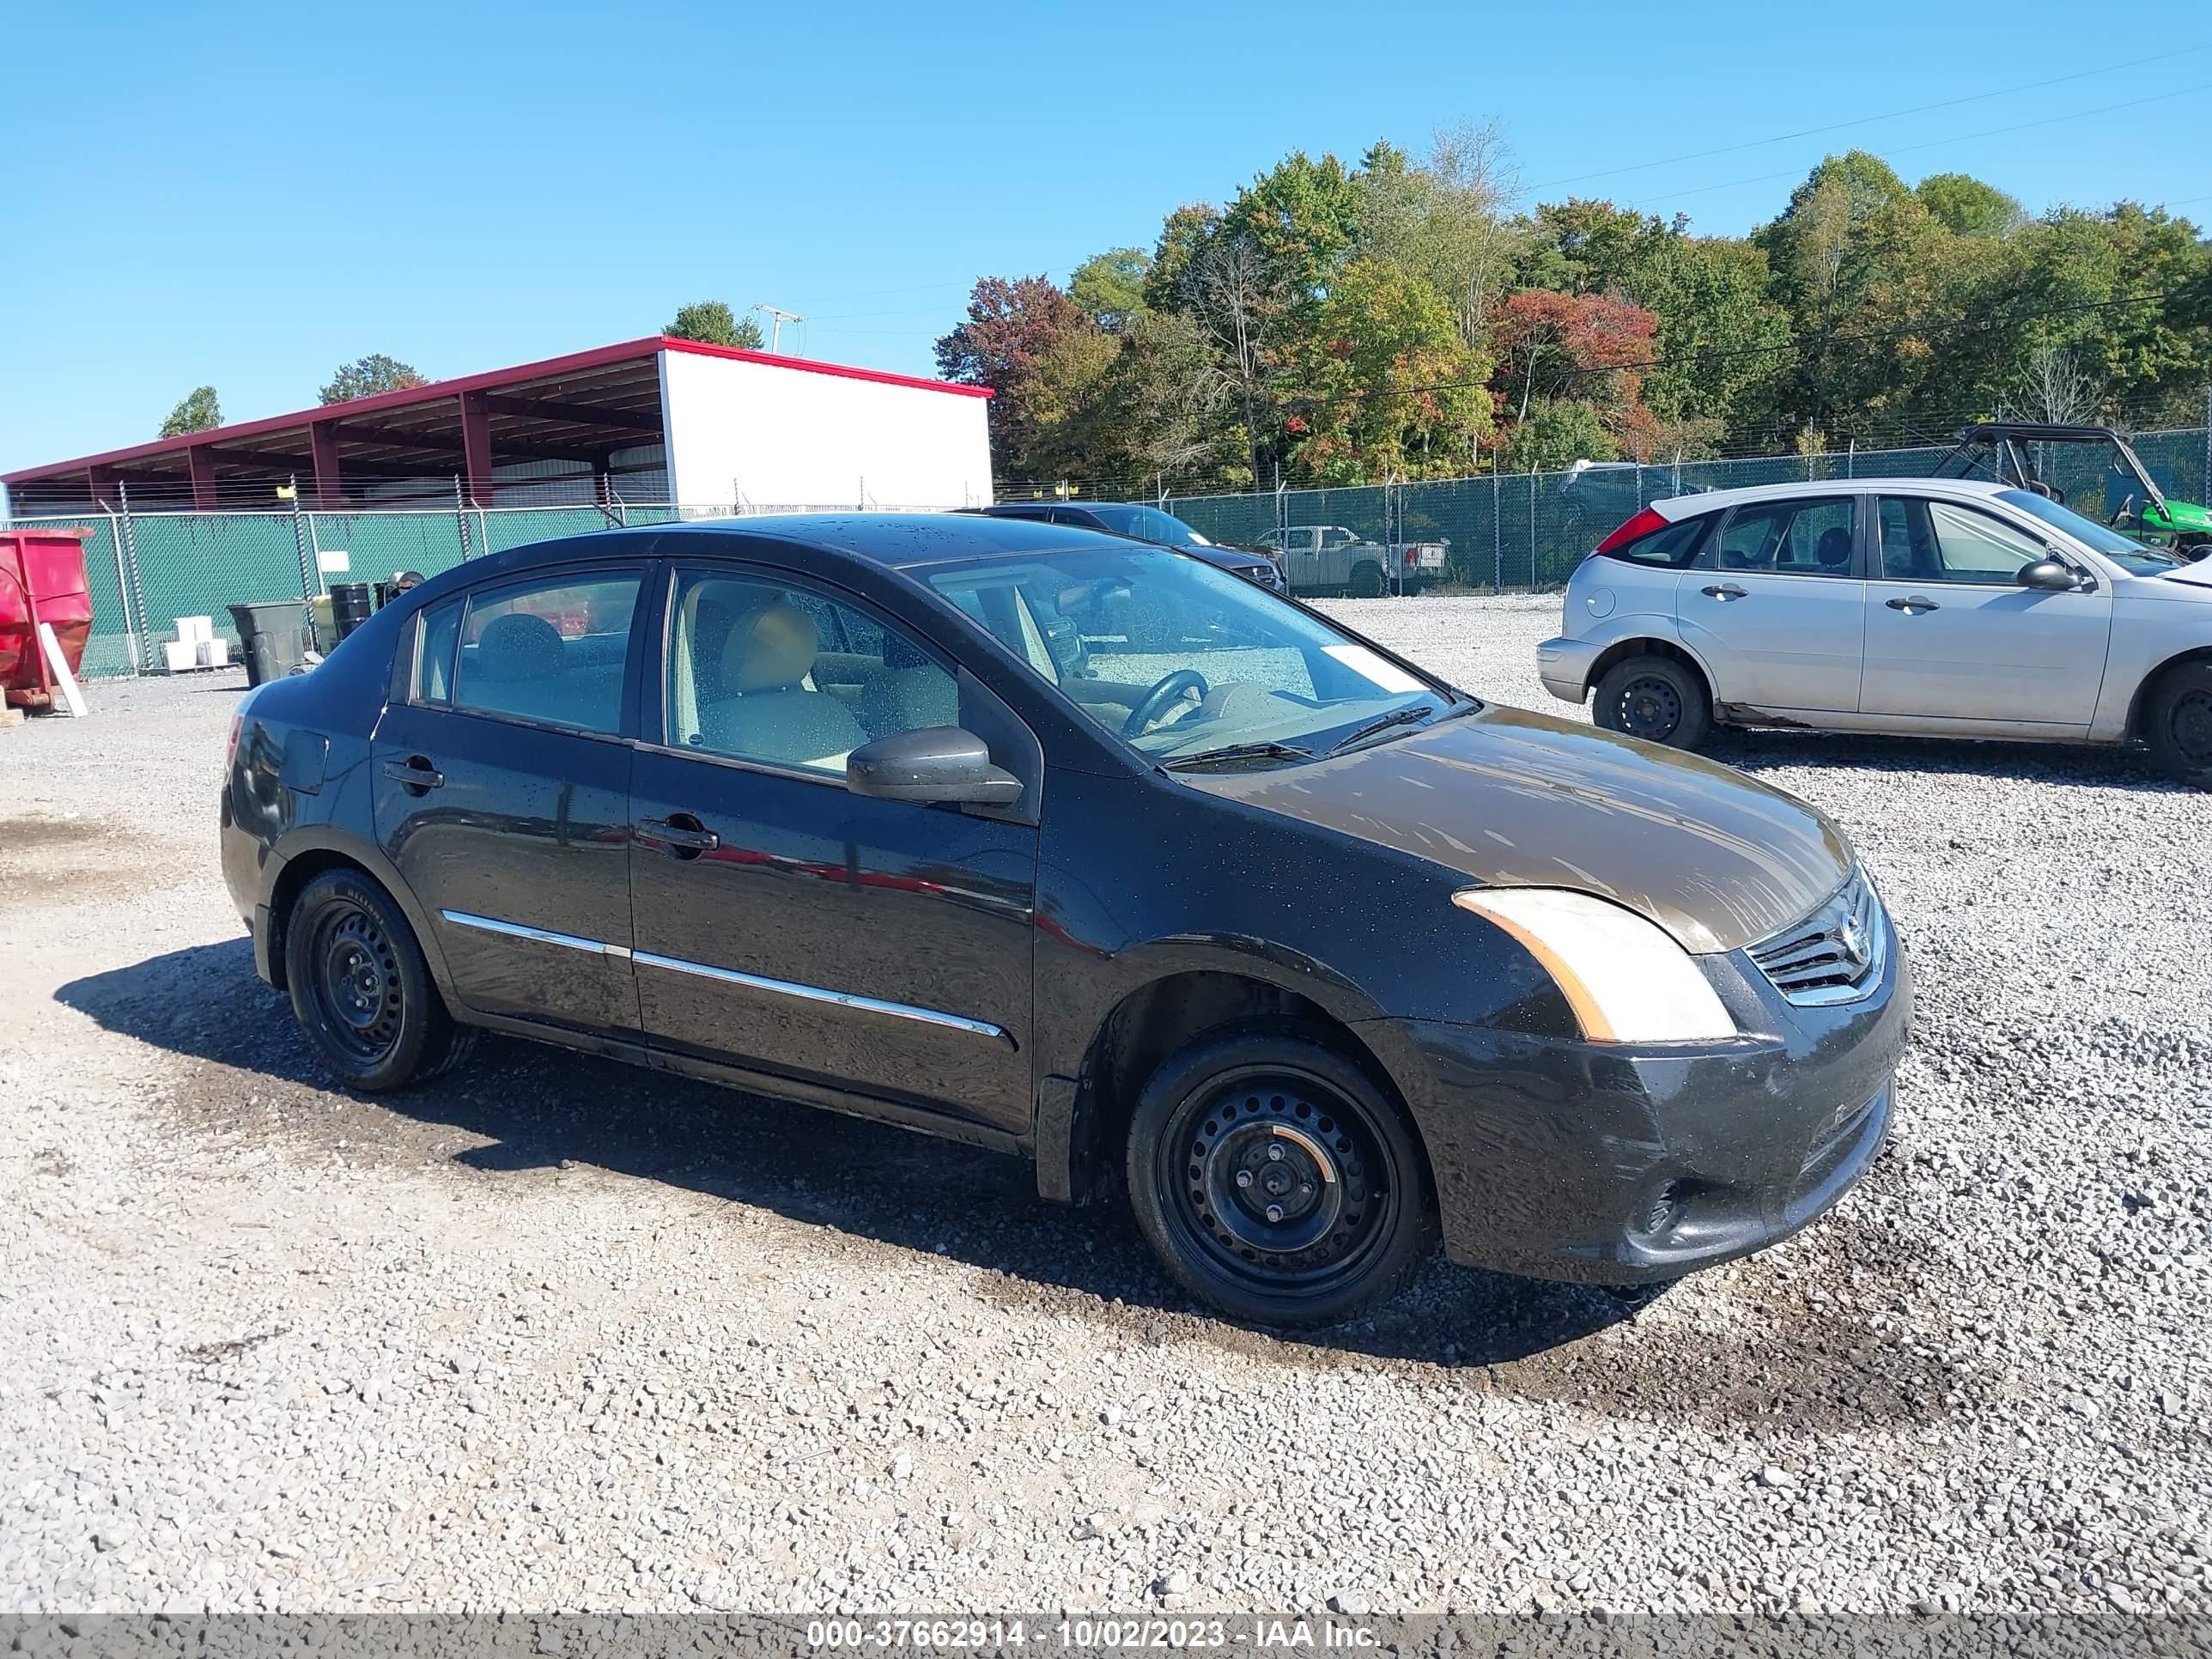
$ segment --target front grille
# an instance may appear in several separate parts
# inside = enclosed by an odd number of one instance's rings
[[[1799,1006],[1823,1006],[1854,1001],[1871,994],[1881,979],[1888,946],[1887,921],[1863,872],[1856,871],[1839,891],[1800,922],[1751,947],[1749,955],[1786,1000]]]

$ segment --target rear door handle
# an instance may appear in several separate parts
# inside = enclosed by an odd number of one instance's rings
[[[1747,591],[1733,583],[1705,586],[1700,591],[1707,596],[1724,600],[1728,600],[1747,597]]]
[[[382,767],[385,777],[401,784],[411,793],[419,795],[442,787],[446,778],[424,757],[416,756],[403,761],[386,761]]]
[[[670,819],[649,818],[640,820],[636,827],[639,839],[647,845],[659,848],[678,858],[692,858],[720,848],[720,836],[699,825],[689,814],[679,814]]]
[[[1932,611],[1941,608],[1936,603],[1922,596],[1914,595],[1890,599],[1885,602],[1887,608],[1909,613],[1923,611]]]

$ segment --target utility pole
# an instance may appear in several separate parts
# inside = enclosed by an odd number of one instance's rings
[[[805,317],[766,304],[756,303],[749,308],[754,311],[767,313],[772,317],[771,352],[779,349],[781,329],[786,323],[797,324],[805,321]]]

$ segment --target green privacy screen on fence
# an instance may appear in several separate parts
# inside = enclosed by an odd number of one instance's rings
[[[405,569],[432,576],[465,560],[540,540],[632,525],[727,514],[728,509],[662,507],[485,510],[106,514],[13,522],[82,525],[94,618],[83,672],[92,678],[155,667],[179,617],[207,615],[236,647],[227,607],[234,603],[296,598],[325,590],[331,580],[378,580]],[[1483,588],[1554,587],[1605,534],[1652,501],[1692,491],[1850,477],[1926,476],[1948,451],[1946,446],[1900,450],[1585,468],[1577,471],[1450,479],[1401,484],[1165,499],[1163,505],[1215,541],[1251,545],[1269,531],[1297,526],[1340,525],[1370,540],[1448,541],[1449,580]],[[2043,445],[2039,467],[2078,510],[2106,520],[2130,488],[2091,446]],[[2177,500],[2206,501],[2209,432],[2192,428],[2136,435],[2133,446],[2161,489]],[[345,553],[345,574],[318,574],[337,552]]]

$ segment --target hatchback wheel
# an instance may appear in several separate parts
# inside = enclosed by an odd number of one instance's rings
[[[1165,1062],[1146,1086],[1133,1116],[1127,1155],[1127,1187],[1140,1229],[1170,1273],[1193,1294],[1237,1319],[1279,1327],[1316,1327],[1343,1322],[1397,1293],[1428,1253],[1434,1231],[1422,1152],[1401,1114],[1361,1066],[1292,1027],[1219,1033],[1200,1039]]]
[[[295,1016],[327,1067],[346,1085],[366,1091],[387,1090],[434,1077],[459,1061],[473,1045],[474,1030],[453,1022],[433,982],[416,937],[397,905],[382,888],[358,871],[341,869],[313,878],[294,902],[285,934],[286,978]]]
[[[2153,759],[2169,777],[2185,785],[2212,789],[2212,662],[2196,661],[2179,665],[2161,676],[2151,691],[2145,711],[2143,732]]]
[[[1696,749],[1711,732],[1711,701],[1698,675],[1669,658],[1647,653],[1627,658],[1607,671],[1598,682],[1593,711],[1595,722],[1603,728],[1656,743],[1686,749]]]

